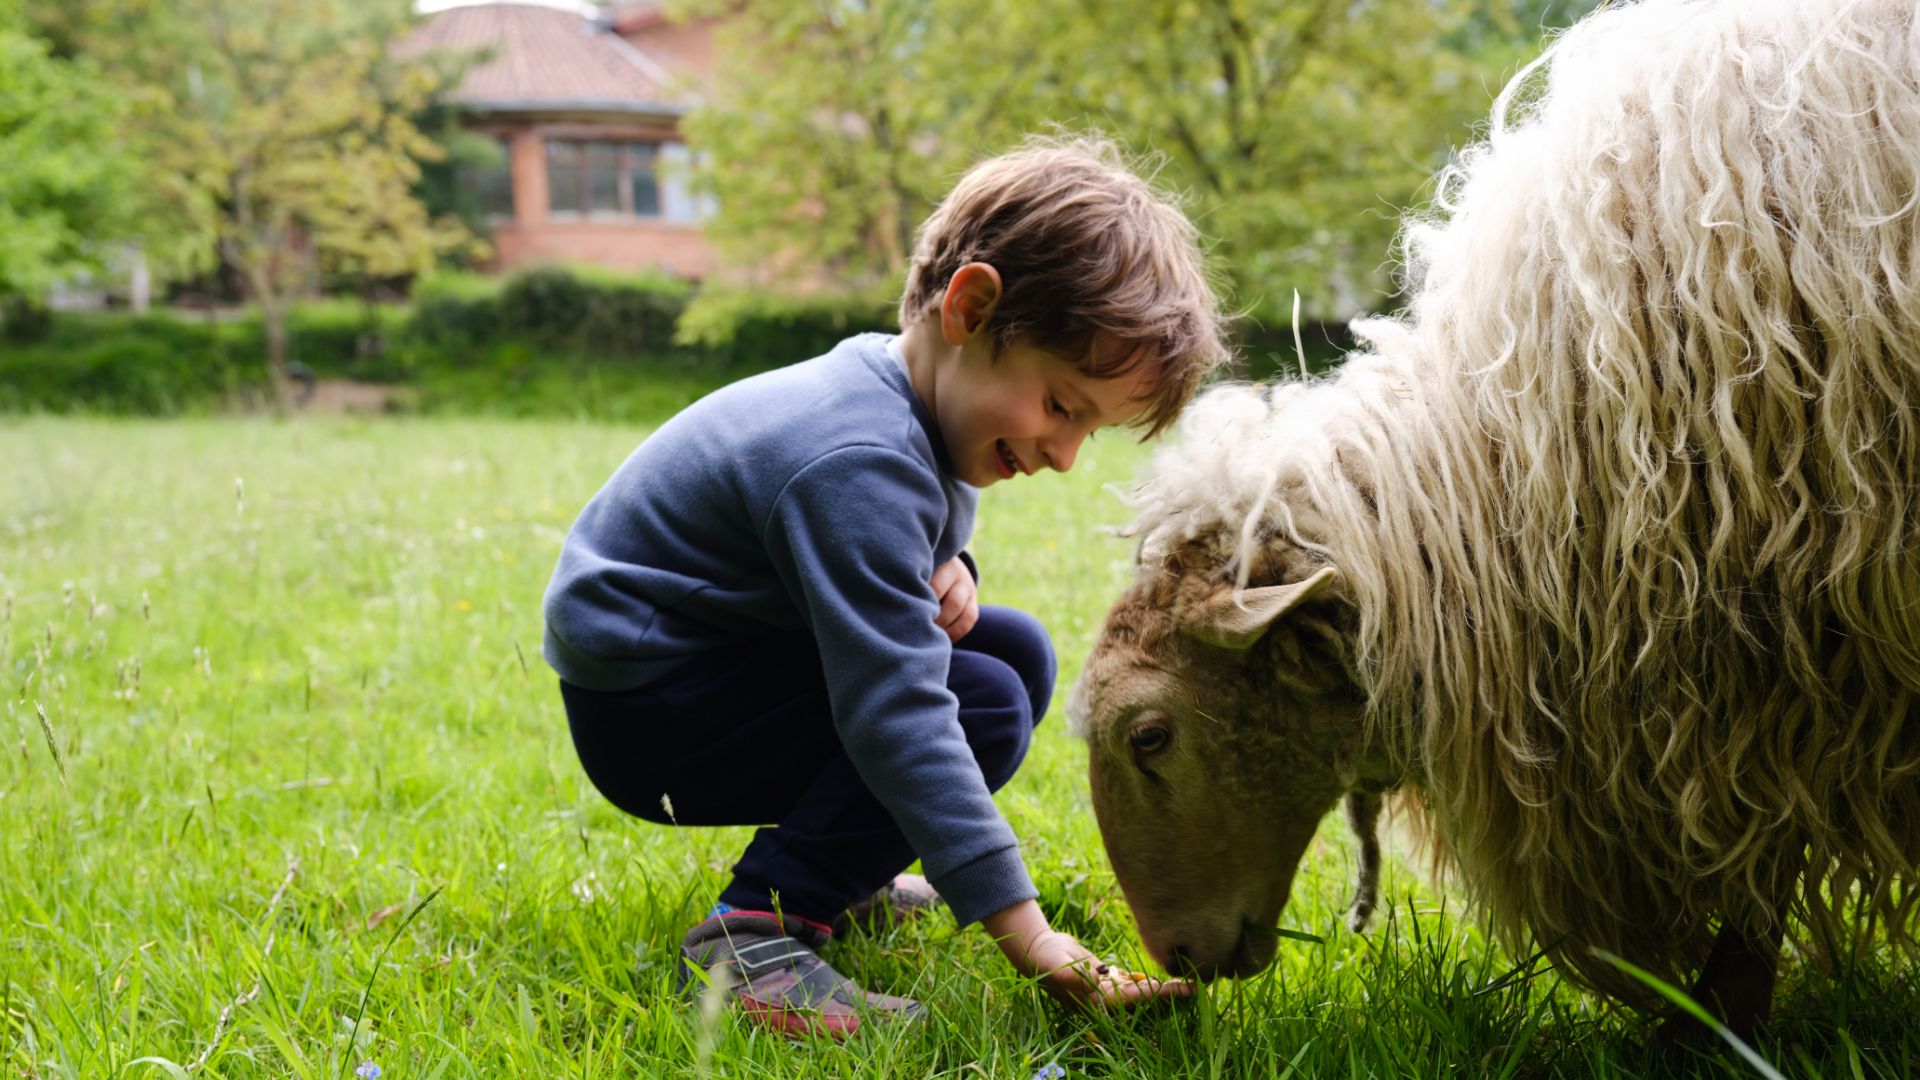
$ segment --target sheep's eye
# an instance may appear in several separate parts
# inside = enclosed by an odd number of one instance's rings
[[[1143,726],[1130,734],[1130,743],[1135,752],[1141,754],[1152,754],[1164,749],[1170,739],[1166,729],[1156,726]]]

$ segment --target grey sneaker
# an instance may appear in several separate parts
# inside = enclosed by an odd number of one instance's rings
[[[831,939],[831,928],[808,920],[761,911],[737,910],[712,916],[688,932],[682,944],[679,983],[682,992],[694,996],[706,984],[701,975],[721,968],[732,998],[753,1022],[790,1036],[822,1033],[842,1037],[854,1035],[866,1018],[913,1020],[923,1015],[923,1006],[913,999],[865,992],[819,957],[815,950]]]
[[[903,873],[869,897],[852,905],[835,920],[831,928],[835,934],[844,937],[856,931],[883,929],[929,911],[942,902],[938,892],[920,875]]]

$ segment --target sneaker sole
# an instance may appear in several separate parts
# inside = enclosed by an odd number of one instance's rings
[[[743,997],[737,999],[738,1005],[751,1021],[763,1027],[789,1037],[799,1038],[823,1034],[845,1039],[855,1034],[860,1026],[860,1018],[850,1014],[827,1014],[787,1008]]]

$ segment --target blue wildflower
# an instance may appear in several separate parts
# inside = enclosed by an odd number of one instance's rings
[[[1065,1069],[1056,1062],[1050,1062],[1038,1070],[1033,1076],[1033,1080],[1062,1080],[1066,1075]]]
[[[361,1063],[355,1070],[355,1076],[362,1080],[378,1080],[382,1073],[380,1066],[369,1060]]]

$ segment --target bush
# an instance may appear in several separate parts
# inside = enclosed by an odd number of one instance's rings
[[[0,299],[0,339],[21,344],[42,340],[51,332],[52,314],[49,308],[31,296],[11,295]]]
[[[697,297],[680,321],[676,339],[686,345],[700,348],[722,359],[727,366],[740,368],[773,367],[820,355],[847,336],[868,331],[891,332],[898,329],[897,316],[890,301],[837,298],[790,298],[739,290],[712,290]]]
[[[123,415],[166,415],[212,409],[243,388],[265,382],[256,365],[236,365],[218,329],[161,316],[134,317],[62,316],[54,321],[53,329],[41,343],[0,351],[0,411],[95,412]]]
[[[320,377],[337,377],[380,382],[405,381],[411,364],[406,339],[411,310],[403,306],[366,304],[349,300],[320,300],[298,304],[288,313],[289,361],[302,363]],[[234,351],[258,364],[265,364],[266,350],[264,326],[256,313],[236,324],[233,339]]]
[[[464,273],[437,273],[416,283],[412,297],[412,314],[407,326],[407,338],[413,345],[444,350],[457,362],[470,355],[479,344],[500,338],[498,301],[504,287],[503,280]]]
[[[594,354],[622,356],[663,355],[671,346],[674,327],[685,305],[688,286],[670,278],[647,276],[586,275],[558,267],[530,270],[511,277],[497,298],[495,331],[503,337]]]
[[[290,356],[320,375],[414,386],[417,407],[428,410],[631,419],[653,418],[741,375],[818,356],[852,333],[896,330],[891,298],[784,298],[733,288],[697,292],[688,283],[660,275],[543,268],[500,279],[446,272],[419,281],[411,305],[371,307],[349,300],[304,301],[289,313]],[[0,411],[95,411],[126,414],[165,414],[216,409],[240,396],[265,397],[265,336],[257,313],[220,323],[195,316],[56,313],[33,344],[0,346]],[[1298,370],[1289,321],[1247,317],[1236,324],[1245,375],[1260,378]],[[1354,343],[1344,325],[1308,323],[1300,331],[1310,369],[1326,370]]]

